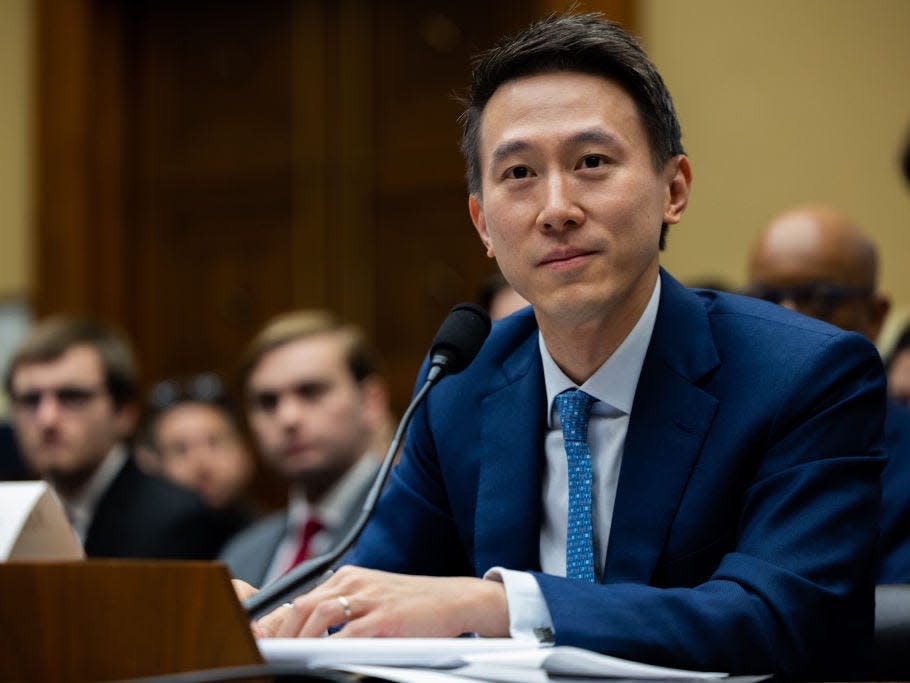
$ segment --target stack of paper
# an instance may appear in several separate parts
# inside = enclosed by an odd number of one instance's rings
[[[540,646],[532,642],[504,639],[459,638],[455,639],[261,639],[258,646],[268,664],[344,670],[399,683],[450,683],[481,680],[508,683],[531,683],[580,678],[591,680],[611,678],[628,679],[706,679],[723,678],[727,674],[716,672],[697,672],[642,664],[577,648]]]

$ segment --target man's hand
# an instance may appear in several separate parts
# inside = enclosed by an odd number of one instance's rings
[[[231,582],[237,596],[238,600],[242,602],[258,592],[256,588],[249,584],[239,579],[232,579]]]
[[[266,615],[253,626],[256,637],[319,637],[330,627],[345,624],[333,637],[454,637],[466,632],[493,637],[507,637],[509,633],[508,609],[503,586],[497,582],[465,577],[435,577],[400,575],[344,565],[327,581],[308,593]],[[241,596],[241,589],[251,588],[245,584],[239,587],[235,582],[235,589]]]

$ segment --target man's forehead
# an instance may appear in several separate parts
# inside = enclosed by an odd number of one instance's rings
[[[531,122],[527,130],[538,129],[542,126],[557,130],[565,123],[566,103],[577,97],[579,106],[570,110],[579,116],[587,116],[588,120],[573,120],[574,127],[565,131],[565,136],[571,140],[579,136],[596,134],[605,138],[616,138],[618,131],[603,128],[606,121],[623,128],[634,128],[633,134],[647,145],[647,136],[636,103],[629,93],[618,82],[599,75],[573,71],[554,71],[519,77],[501,84],[489,99],[481,115],[479,130],[479,151],[488,163],[492,154],[504,144],[515,144],[514,140],[521,142],[525,122]],[[587,99],[593,90],[596,96],[596,104]],[[552,110],[553,116],[547,117],[547,110]]]
[[[64,383],[70,381],[89,382],[98,382],[103,380],[104,373],[100,356],[97,350],[89,345],[77,345],[71,347],[58,357],[52,359],[23,362],[15,369],[12,379],[14,385],[22,383],[38,384],[51,383]]]
[[[249,375],[249,389],[258,391],[265,390],[279,390],[310,382],[325,382],[341,374],[349,372],[340,335],[335,333],[326,332],[299,338],[270,350],[264,354]]]
[[[836,234],[828,234],[810,219],[802,216],[796,216],[774,224],[765,235],[755,263],[756,270],[766,279],[770,276],[792,282],[811,282],[818,281],[843,282],[872,285],[873,275],[852,244],[842,239]]]
[[[163,413],[158,418],[156,426],[159,432],[178,427],[182,429],[191,426],[198,431],[209,431],[233,428],[231,420],[220,408],[210,404],[194,402],[185,402],[174,406]]]

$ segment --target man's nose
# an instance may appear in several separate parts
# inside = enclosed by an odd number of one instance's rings
[[[60,405],[53,393],[43,393],[36,408],[35,415],[39,424],[44,425],[54,424],[58,420],[60,413]]]
[[[574,196],[570,179],[559,173],[554,173],[549,175],[546,181],[544,202],[539,219],[540,224],[547,229],[556,229],[580,225],[583,221],[584,215]]]
[[[280,425],[285,428],[296,427],[301,420],[302,414],[302,410],[301,401],[296,396],[290,395],[286,395],[279,398],[275,414]]]

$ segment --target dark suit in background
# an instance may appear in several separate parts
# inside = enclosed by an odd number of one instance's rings
[[[234,529],[223,522],[196,494],[161,478],[143,473],[129,457],[121,470],[100,499],[92,517],[84,543],[87,557],[195,559],[213,559]]]
[[[889,457],[882,476],[883,483],[880,540],[879,583],[910,583],[910,410],[895,402],[889,400],[885,426],[885,451]]]
[[[4,422],[0,422],[0,481],[8,481],[25,480],[31,478],[21,457],[12,426]]]

